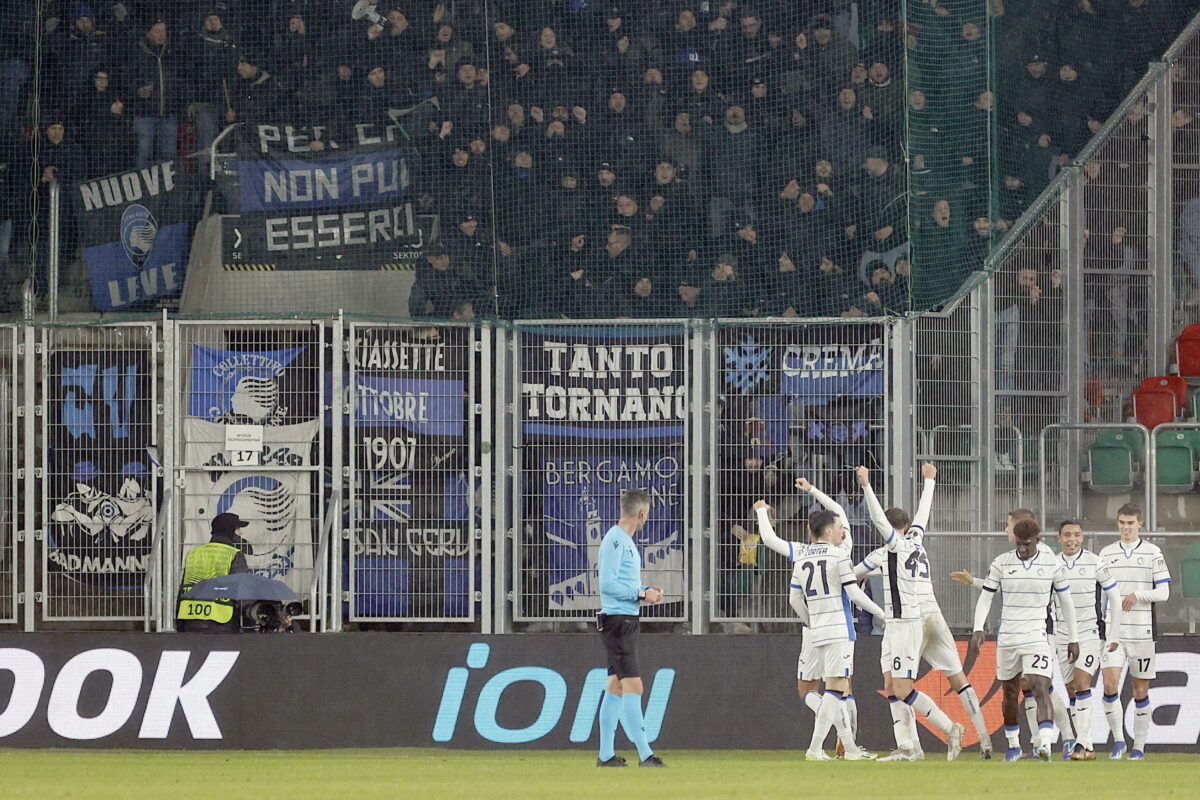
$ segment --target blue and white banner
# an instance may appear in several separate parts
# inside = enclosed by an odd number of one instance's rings
[[[241,213],[312,208],[341,207],[393,202],[409,194],[412,184],[408,162],[400,150],[391,149],[338,155],[319,159],[304,159],[238,160],[236,168],[239,185]]]
[[[75,203],[85,261],[88,268],[94,303],[99,310],[109,311],[127,309],[161,297],[177,295],[181,288],[186,271],[193,227],[201,214],[200,192],[194,187],[194,181],[181,174],[175,162],[168,161],[137,170],[87,181],[75,187]]]
[[[642,578],[647,585],[663,587],[666,603],[682,600],[684,567],[683,529],[684,471],[681,449],[672,449],[645,456],[594,454],[543,458],[541,463],[543,510],[543,523],[549,546],[549,608],[554,611],[599,609],[599,589],[597,583],[598,549],[605,532],[620,518],[620,495],[625,489],[640,488],[651,494],[650,520],[634,538],[643,559]]]
[[[862,398],[883,395],[886,383],[886,360],[882,326],[875,325],[844,325],[788,329],[739,327],[724,328],[721,332],[722,386],[726,395],[737,396],[781,395],[807,406],[818,406],[852,397]]]
[[[312,462],[313,444],[321,424],[318,418],[304,423],[263,428],[262,471],[252,469],[220,470],[192,469],[187,475],[184,496],[184,539],[189,548],[209,541],[211,520],[219,513],[232,512],[249,523],[244,535],[253,547],[253,554],[246,557],[251,570],[266,577],[283,580],[301,595],[308,591],[312,573],[314,538],[319,524],[314,513],[313,489],[317,476],[311,471],[279,469],[289,467],[308,467]],[[223,467],[229,464],[225,446],[225,425],[190,417],[184,421],[185,463],[192,468]]]
[[[46,379],[46,441],[48,453],[47,480],[50,512],[47,524],[47,557],[52,569],[72,579],[114,590],[139,588],[151,548],[155,508],[155,470],[146,448],[155,442],[155,405],[151,370],[145,352],[69,350],[51,353]]]
[[[309,379],[311,370],[303,369],[297,360],[306,352],[306,346],[274,350],[248,351],[227,350],[194,345],[188,377],[188,416],[211,422],[280,426],[315,417],[315,381]]]
[[[687,375],[683,328],[671,326],[655,327],[594,327],[596,328],[554,327],[524,330],[521,337],[522,407],[522,430],[527,438],[674,442],[682,439],[687,411],[686,383]]]

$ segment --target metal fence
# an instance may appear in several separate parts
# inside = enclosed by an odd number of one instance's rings
[[[981,569],[1006,544],[983,531],[1010,506],[1033,505],[1053,524],[1060,512],[1078,515],[1094,530],[1108,530],[1116,505],[1156,487],[1158,469],[1180,476],[1176,440],[1198,424],[1177,424],[1130,443],[1133,489],[1118,492],[1087,489],[1088,450],[1098,434],[1074,422],[1011,430],[1013,481],[994,456],[1006,428],[984,428],[999,394],[989,392],[993,306],[979,294],[940,315],[910,322],[882,320],[691,324],[639,322],[421,325],[335,318],[207,321],[151,319],[110,325],[2,328],[0,410],[7,413],[6,437],[2,621],[29,629],[92,626],[171,630],[183,557],[206,539],[211,517],[229,510],[250,521],[251,568],[288,582],[306,601],[313,631],[409,623],[502,633],[538,625],[570,630],[591,617],[597,605],[596,548],[616,519],[621,489],[645,487],[654,499],[650,523],[638,535],[648,583],[665,587],[667,600],[646,617],[700,633],[745,623],[788,623],[786,562],[757,543],[752,506],[761,496],[771,506],[780,536],[801,541],[812,502],[793,485],[803,475],[845,508],[862,551],[875,544],[850,467],[866,464],[887,504],[913,507],[919,462],[931,459],[940,469],[929,538],[937,591],[953,628],[967,626],[973,597],[946,578],[952,568]],[[1185,520],[1198,471],[1173,478],[1171,519]],[[1188,600],[1167,603],[1159,619],[1172,631],[1194,619]],[[1191,538],[1163,535],[1171,569],[1181,575]]]
[[[716,431],[710,443],[707,491],[711,521],[710,562],[713,573],[711,614],[714,621],[757,620],[789,620],[788,585],[792,566],[759,544],[753,503],[764,498],[771,506],[777,532],[783,539],[806,542],[808,513],[821,507],[793,485],[802,475],[844,509],[860,542],[874,542],[852,468],[865,464],[876,474],[875,487],[885,497],[890,487],[890,371],[892,363],[888,326],[880,324],[764,326],[730,322],[718,326],[714,332],[719,374],[714,408],[708,422]]]

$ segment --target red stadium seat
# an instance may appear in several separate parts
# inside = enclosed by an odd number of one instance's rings
[[[1175,341],[1175,360],[1179,375],[1185,377],[1200,377],[1200,324],[1193,324],[1187,326]]]
[[[1187,381],[1177,375],[1157,376],[1144,378],[1138,389],[1159,389],[1171,391],[1175,395],[1177,408],[1182,409],[1187,406],[1188,388]]]
[[[1158,425],[1175,421],[1179,408],[1174,391],[1165,388],[1140,386],[1133,394],[1134,414],[1137,421],[1151,430]]]

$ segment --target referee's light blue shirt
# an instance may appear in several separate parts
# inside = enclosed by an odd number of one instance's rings
[[[638,615],[640,608],[638,594],[643,588],[640,575],[641,557],[633,540],[620,525],[614,525],[604,536],[601,543],[598,561],[598,573],[601,601],[601,612],[607,614]]]

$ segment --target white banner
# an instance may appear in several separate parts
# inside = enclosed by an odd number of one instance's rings
[[[243,535],[252,544],[254,553],[246,557],[251,570],[266,577],[282,580],[299,593],[307,593],[311,579],[317,525],[312,500],[314,473],[278,469],[286,467],[308,467],[311,463],[312,447],[322,420],[316,419],[304,423],[263,428],[263,441],[260,461],[265,470],[205,471],[194,469],[187,474],[184,496],[184,551],[209,541],[211,520],[219,513],[232,512],[248,523]],[[227,426],[190,417],[185,420],[185,463],[192,467],[229,466],[229,455],[225,450]]]

